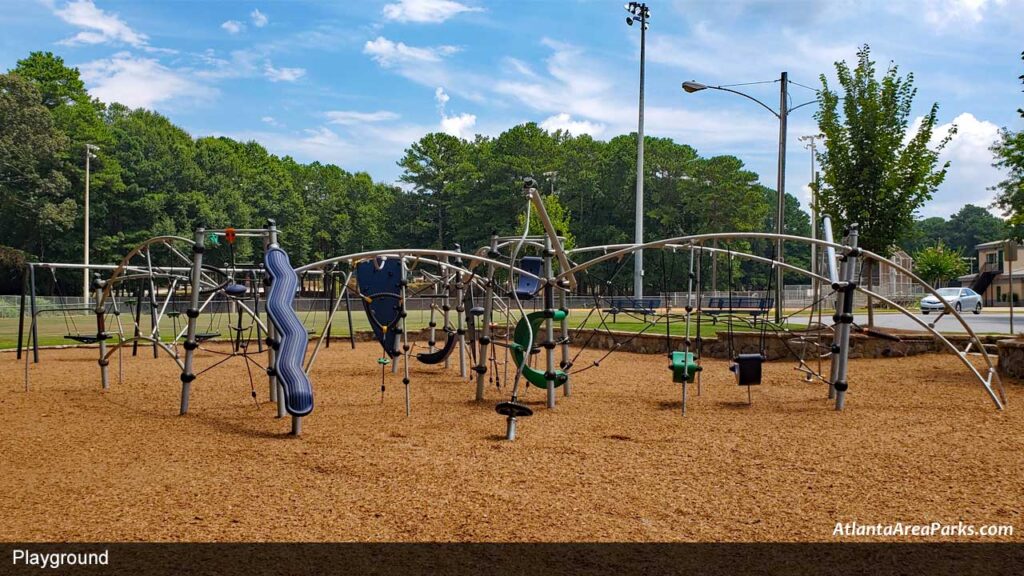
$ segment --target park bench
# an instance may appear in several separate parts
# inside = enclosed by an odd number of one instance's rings
[[[730,303],[730,297],[711,297],[702,307],[701,312],[710,316],[714,325],[717,321],[717,316],[721,314],[744,315],[751,316],[756,323],[758,316],[765,316],[774,304],[774,299],[767,297],[737,297],[733,296]]]
[[[642,314],[646,323],[647,316],[655,314],[657,308],[661,307],[661,298],[648,298],[616,297],[610,299],[608,311],[612,314],[614,323],[619,313]]]

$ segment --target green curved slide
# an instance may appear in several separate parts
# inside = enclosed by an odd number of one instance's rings
[[[538,311],[529,314],[517,323],[513,338],[513,344],[509,346],[516,366],[523,365],[525,353],[530,342],[530,332],[532,328],[535,343],[539,340],[537,336],[544,322],[544,312]],[[524,378],[531,384],[539,388],[545,389],[549,386],[544,372],[524,364],[522,371]],[[554,387],[559,387],[568,381],[568,374],[561,370],[555,370]],[[562,310],[555,310],[552,321],[560,321],[566,317],[569,312]]]

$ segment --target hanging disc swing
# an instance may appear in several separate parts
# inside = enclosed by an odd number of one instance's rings
[[[699,356],[695,353],[690,351],[690,338],[689,334],[690,322],[690,317],[694,310],[692,303],[694,274],[693,270],[694,262],[693,250],[691,247],[690,260],[690,269],[688,273],[688,281],[687,302],[685,307],[686,315],[686,320],[684,340],[685,344],[683,351],[671,351],[670,356],[670,368],[673,374],[673,382],[681,384],[691,383],[695,381],[697,373],[703,369],[699,362]],[[666,314],[666,338],[670,339],[669,319],[670,314]],[[701,289],[698,282],[697,293],[698,315]]]

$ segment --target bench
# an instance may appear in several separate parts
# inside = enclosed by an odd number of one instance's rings
[[[625,313],[642,314],[646,323],[647,316],[656,314],[656,309],[661,307],[661,298],[648,298],[616,297],[610,299],[608,311],[612,314],[614,323],[618,313]]]
[[[758,316],[766,315],[774,304],[774,299],[769,297],[731,297],[731,306],[729,297],[711,297],[701,308],[701,312],[711,316],[713,323],[717,323],[717,314],[750,315],[756,320]]]

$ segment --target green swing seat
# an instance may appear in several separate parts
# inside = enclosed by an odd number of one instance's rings
[[[695,380],[696,373],[701,371],[702,367],[697,362],[696,355],[691,352],[673,351],[670,358],[671,360],[670,368],[673,373],[673,382],[678,383],[691,383]]]

